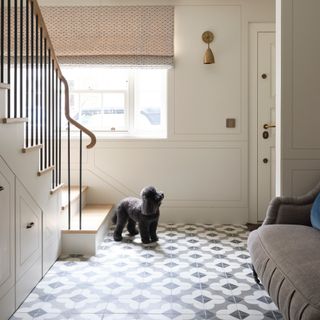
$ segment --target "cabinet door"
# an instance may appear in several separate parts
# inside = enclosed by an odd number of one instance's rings
[[[41,278],[42,274],[42,211],[21,183],[16,179],[16,302],[18,306],[21,303]]]
[[[15,258],[15,253],[14,222],[15,218],[14,209],[14,189],[15,179],[13,174],[2,159],[0,156],[0,306],[1,312],[0,319],[5,315],[9,316],[14,310],[14,286],[15,276],[14,272]]]

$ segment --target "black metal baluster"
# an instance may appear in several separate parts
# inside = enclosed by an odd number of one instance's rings
[[[26,0],[26,37],[25,35],[26,41],[25,40],[26,48],[26,75],[25,79],[26,79],[25,83],[26,87],[26,118],[29,120],[29,4],[29,0]],[[29,145],[29,122],[28,120],[25,126],[25,144],[27,148]]]
[[[43,79],[44,75],[43,68],[43,29],[41,26],[40,31],[40,144],[42,145],[42,149],[40,151],[40,170],[43,170],[43,111],[44,105],[43,101],[44,97],[44,92]]]
[[[52,133],[51,131],[52,139],[52,164],[55,166],[55,64],[53,59],[52,61],[52,84],[51,82],[52,88],[51,87],[52,93],[52,107],[51,111],[52,115]],[[56,168],[54,167],[54,168],[52,171],[52,189],[54,189],[55,185],[55,172]]]
[[[31,100],[31,104],[30,108],[31,114],[31,121],[30,126],[31,130],[30,135],[30,145],[33,146],[34,144],[34,5],[32,1],[31,4],[31,13],[30,17],[31,27],[30,36],[31,44],[30,42],[31,48],[30,46],[31,52]]]
[[[55,110],[56,108],[55,115],[55,158],[56,156],[55,163],[56,166],[55,171],[55,187],[59,185],[58,182],[58,172],[59,168],[58,157],[58,137],[59,139],[58,132],[58,69],[56,72],[56,76],[55,81],[56,79],[55,88]]]
[[[68,172],[68,228],[70,231],[71,227],[71,168],[70,164],[71,160],[70,143],[70,123],[68,120],[68,129],[67,127],[68,133],[68,147],[67,145],[68,151]]]
[[[55,116],[55,64],[53,58],[52,60],[52,69],[51,78],[52,76],[51,83],[51,96],[52,100],[51,111],[51,136],[52,142],[51,147],[52,165],[55,166],[55,153],[54,155],[55,149],[55,132],[54,134],[55,126],[55,122],[54,124]],[[52,185],[54,185],[54,181],[55,167],[52,172]],[[54,188],[54,187],[55,186],[51,187]]]
[[[47,113],[48,119],[48,132],[47,130],[48,136],[48,165],[50,168],[51,164],[51,122],[51,51],[52,50],[48,49],[48,57],[49,61],[48,66],[48,115]]]
[[[82,130],[80,130],[80,147],[79,164],[79,230],[83,229],[82,228]]]
[[[14,0],[14,92],[13,90],[14,98],[14,116],[16,119],[17,115],[17,70],[17,55],[18,47],[17,49],[18,43],[18,21],[17,4],[17,0]]]
[[[24,117],[23,106],[23,63],[23,0],[20,0],[20,116],[21,118]]]
[[[60,185],[62,180],[61,177],[61,158],[62,156],[61,151],[61,147],[62,129],[62,91],[61,89],[62,83],[61,79],[60,81],[59,92],[59,181],[59,185]]]
[[[4,39],[5,35],[4,24],[4,10],[5,12],[4,5],[4,0],[1,0],[1,19],[0,23],[1,33],[1,41],[0,45],[1,55],[0,60],[1,58],[0,65],[0,80],[3,84],[4,82]]]
[[[35,144],[38,145],[39,143],[39,112],[40,114],[39,105],[39,19],[37,14],[36,16],[36,20],[35,35],[36,39],[35,44],[36,55],[35,60],[35,85],[36,89],[35,104]]]
[[[8,27],[8,34],[7,53],[7,76],[8,84],[11,84],[11,2],[12,1],[8,0],[8,10],[7,8],[8,13],[7,20],[8,24],[7,29]],[[7,95],[7,117],[10,118],[11,114],[11,89],[9,89]]]
[[[47,63],[48,65],[47,56],[47,40],[45,37],[44,42],[44,139],[43,144],[44,144],[43,148],[44,160],[44,168],[47,168],[48,161],[47,156],[47,109],[48,105],[47,92],[47,76],[48,78],[47,71]]]

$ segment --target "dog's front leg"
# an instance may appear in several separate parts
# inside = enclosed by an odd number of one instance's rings
[[[145,221],[140,221],[139,223],[139,227],[142,243],[146,244],[150,243],[150,236],[149,232],[148,223],[144,222]]]
[[[157,235],[156,232],[158,224],[158,220],[155,221],[150,224],[150,232],[151,242],[155,242],[159,240]]]

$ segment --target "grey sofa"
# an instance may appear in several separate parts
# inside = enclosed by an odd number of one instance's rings
[[[311,227],[310,216],[310,211],[313,203],[317,195],[320,191],[320,183],[312,191],[301,197],[278,197],[272,200],[267,211],[267,216],[262,226],[250,234],[248,240],[248,249],[251,256],[254,275],[257,282],[261,281],[270,296],[286,320],[320,320],[320,231]]]

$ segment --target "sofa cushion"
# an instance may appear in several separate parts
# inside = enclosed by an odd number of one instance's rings
[[[278,306],[283,315],[287,319],[291,319],[320,320],[320,232],[310,227],[297,225],[264,225],[257,230],[251,233],[248,239],[248,248],[255,268],[259,277],[273,300]]]
[[[316,198],[312,206],[311,213],[311,223],[313,227],[319,230],[320,230],[320,193],[319,193]]]

